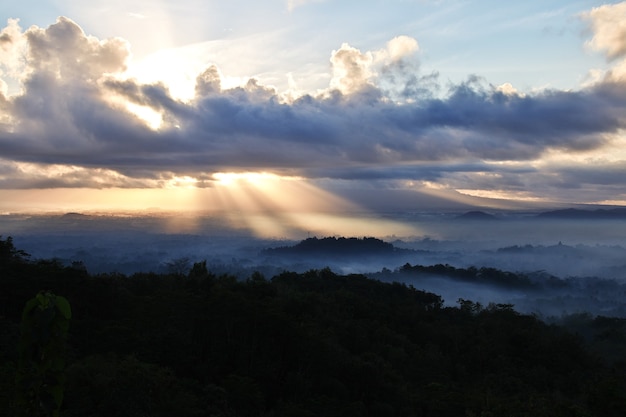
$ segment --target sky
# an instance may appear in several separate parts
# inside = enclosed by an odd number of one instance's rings
[[[0,43],[0,212],[27,210],[203,209],[289,211],[444,208],[462,205],[508,208],[531,204],[554,205],[601,204],[626,205],[626,2],[568,1],[534,1],[517,2],[444,0],[358,1],[323,0],[219,1],[22,0],[2,4]]]

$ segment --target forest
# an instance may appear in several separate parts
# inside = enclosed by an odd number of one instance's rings
[[[15,247],[11,238],[0,239],[0,416],[272,416],[604,416],[626,416],[626,319],[586,314],[571,315],[552,325],[535,316],[517,312],[514,305],[457,300],[456,306],[446,306],[440,296],[403,283],[384,281],[358,274],[338,274],[327,268],[298,272],[284,271],[268,278],[258,271],[244,279],[210,270],[205,262],[196,262],[186,271],[163,273],[91,273],[79,262],[67,266],[56,260],[32,260],[26,252]],[[444,266],[407,265],[388,275],[444,272],[464,280],[502,280],[523,288],[532,284],[523,277],[495,269],[465,270]],[[54,351],[43,349],[37,342],[62,336]],[[58,355],[51,368],[40,364],[42,354]],[[60,387],[51,399],[44,396],[52,385]]]

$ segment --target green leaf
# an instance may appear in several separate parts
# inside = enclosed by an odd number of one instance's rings
[[[39,305],[39,301],[37,297],[30,299],[25,305],[23,312],[22,318],[24,319],[29,313]]]
[[[49,304],[49,293],[45,293],[40,291],[35,297],[38,303],[40,308],[43,309],[47,308]]]
[[[61,313],[65,318],[69,320],[71,317],[71,309],[70,305],[68,301],[65,297],[60,296],[56,296],[56,300],[55,298],[57,308],[59,309]]]

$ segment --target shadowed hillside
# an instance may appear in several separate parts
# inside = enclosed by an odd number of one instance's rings
[[[585,210],[570,208],[569,209],[565,209],[550,211],[541,213],[536,217],[544,219],[567,219],[590,220],[607,220],[622,219],[626,220],[626,208],[601,209],[591,210]]]
[[[493,215],[480,211],[469,211],[457,217],[458,220],[497,220],[497,218]]]
[[[263,251],[263,255],[278,256],[318,256],[341,257],[361,256],[370,255],[385,256],[407,254],[415,251],[397,248],[390,243],[385,242],[379,239],[371,237],[358,238],[332,237],[327,237],[319,239],[314,237],[302,241],[292,246],[287,246],[267,249]]]

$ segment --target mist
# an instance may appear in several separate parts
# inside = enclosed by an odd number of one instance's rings
[[[261,235],[250,223],[238,222],[232,213],[117,213],[7,214],[0,216],[0,235],[13,237],[16,246],[30,254],[32,260],[53,259],[64,264],[86,269],[93,274],[119,273],[129,275],[139,272],[172,272],[186,274],[195,262],[206,261],[208,268],[216,274],[227,273],[244,280],[257,271],[269,278],[283,271],[305,272],[312,269],[329,268],[339,274],[361,274],[384,281],[396,281],[441,295],[447,305],[456,305],[459,299],[470,300],[484,304],[495,303],[513,304],[516,310],[546,318],[583,312],[626,318],[626,250],[624,241],[626,221],[620,218],[610,219],[547,217],[538,212],[501,211],[477,214],[457,212],[346,213],[336,217],[337,224],[343,218],[350,218],[353,223],[344,235],[339,227],[336,234],[317,233],[314,225],[306,229],[290,224],[287,218],[272,218],[271,222],[284,222],[278,230],[289,231],[286,235]],[[354,238],[372,237],[392,245],[393,252],[370,251],[357,253],[273,252],[275,248],[292,248],[303,240],[328,236]],[[527,280],[528,286],[477,279],[463,280],[444,274],[412,274],[402,270],[406,264],[427,266],[442,265],[461,270],[497,269]],[[356,232],[359,224],[394,224],[391,234],[385,234],[385,227]],[[370,230],[381,230],[377,236]]]

